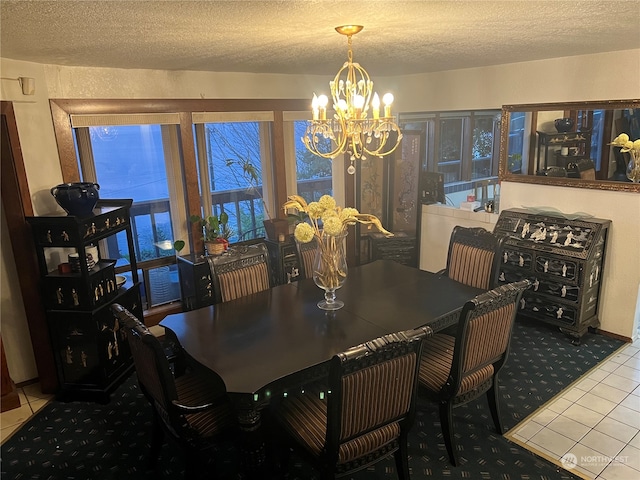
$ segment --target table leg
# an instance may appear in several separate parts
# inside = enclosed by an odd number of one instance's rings
[[[247,399],[241,399],[236,405],[241,436],[239,441],[240,469],[239,477],[243,479],[266,479],[271,477],[265,441],[265,434],[262,422],[261,406]]]

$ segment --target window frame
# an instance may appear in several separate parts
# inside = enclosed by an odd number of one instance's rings
[[[193,130],[193,114],[199,112],[272,112],[273,116],[270,143],[272,151],[272,163],[267,173],[273,180],[272,204],[281,205],[287,200],[287,189],[285,152],[286,148],[285,141],[283,111],[304,111],[308,109],[308,99],[214,99],[208,100],[193,99],[49,99],[63,182],[77,182],[82,179],[77,159],[73,128],[70,119],[72,115],[154,114],[179,114],[178,139],[181,146],[181,166],[185,182],[184,200],[187,217],[201,214],[201,203],[196,156],[196,146]],[[205,248],[197,225],[190,225],[190,232],[194,251],[201,251]],[[152,268],[176,262],[174,256],[139,263],[139,267]],[[283,214],[277,207],[273,213],[282,219]]]
[[[425,159],[422,170],[432,172],[438,172],[441,135],[441,120],[458,119],[462,122],[461,127],[462,131],[460,139],[461,156],[460,163],[460,180],[445,183],[445,188],[450,185],[473,183],[498,176],[500,141],[500,109],[483,109],[481,110],[444,111],[417,112],[400,114],[400,123],[403,129],[417,130],[421,124],[420,130],[424,131],[426,142],[424,153]],[[475,119],[490,116],[495,118],[494,123],[491,174],[485,177],[473,178],[473,132],[476,124]]]

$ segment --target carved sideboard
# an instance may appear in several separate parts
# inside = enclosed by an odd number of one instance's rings
[[[538,212],[526,209],[508,209],[501,212],[493,232],[507,235],[502,254],[499,278],[500,283],[510,283],[527,277],[533,284],[524,294],[519,307],[518,315],[542,321],[559,326],[562,331],[572,337],[576,345],[589,328],[596,329],[600,326],[599,310],[607,237],[611,221],[583,216],[579,218],[568,218],[559,213]]]

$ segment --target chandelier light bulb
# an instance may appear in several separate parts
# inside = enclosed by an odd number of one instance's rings
[[[365,104],[365,98],[361,95],[355,95],[353,98],[353,104],[355,111],[355,118],[362,118],[362,111]]]
[[[322,94],[317,97],[317,103],[319,107],[319,116],[320,120],[326,120],[326,107],[328,103],[328,98],[326,95]]]
[[[385,117],[391,117],[391,104],[392,104],[394,100],[394,96],[390,93],[386,93],[383,97],[383,102],[385,106],[384,111],[385,109]]]
[[[376,91],[373,97],[371,104],[373,109],[373,118],[375,119],[379,119],[379,118],[380,99]]]

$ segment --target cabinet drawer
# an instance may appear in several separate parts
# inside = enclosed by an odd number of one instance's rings
[[[561,259],[549,256],[541,255],[537,255],[535,259],[534,271],[537,273],[550,275],[560,277],[567,280],[567,281],[576,282],[578,278],[579,271],[577,263],[571,260],[565,258]]]
[[[532,270],[533,257],[532,253],[527,251],[509,248],[504,248],[502,262],[503,265],[508,265],[514,267],[520,268],[526,270]]]
[[[529,272],[512,267],[503,267],[500,272],[499,277],[499,283],[503,284],[515,282],[525,279],[529,279],[532,283],[529,292],[533,294],[537,294],[555,297],[567,302],[575,303],[579,302],[581,289],[579,286],[566,283],[555,282],[544,277],[540,279],[534,275],[528,274]]]
[[[518,313],[537,319],[563,326],[575,326],[578,315],[578,309],[574,306],[559,302],[550,301],[530,293],[527,290],[521,299]]]
[[[531,290],[537,293],[559,298],[565,301],[576,303],[578,302],[580,294],[580,287],[576,285],[572,285],[567,283],[561,283],[550,281],[546,279],[540,279],[534,278]]]

